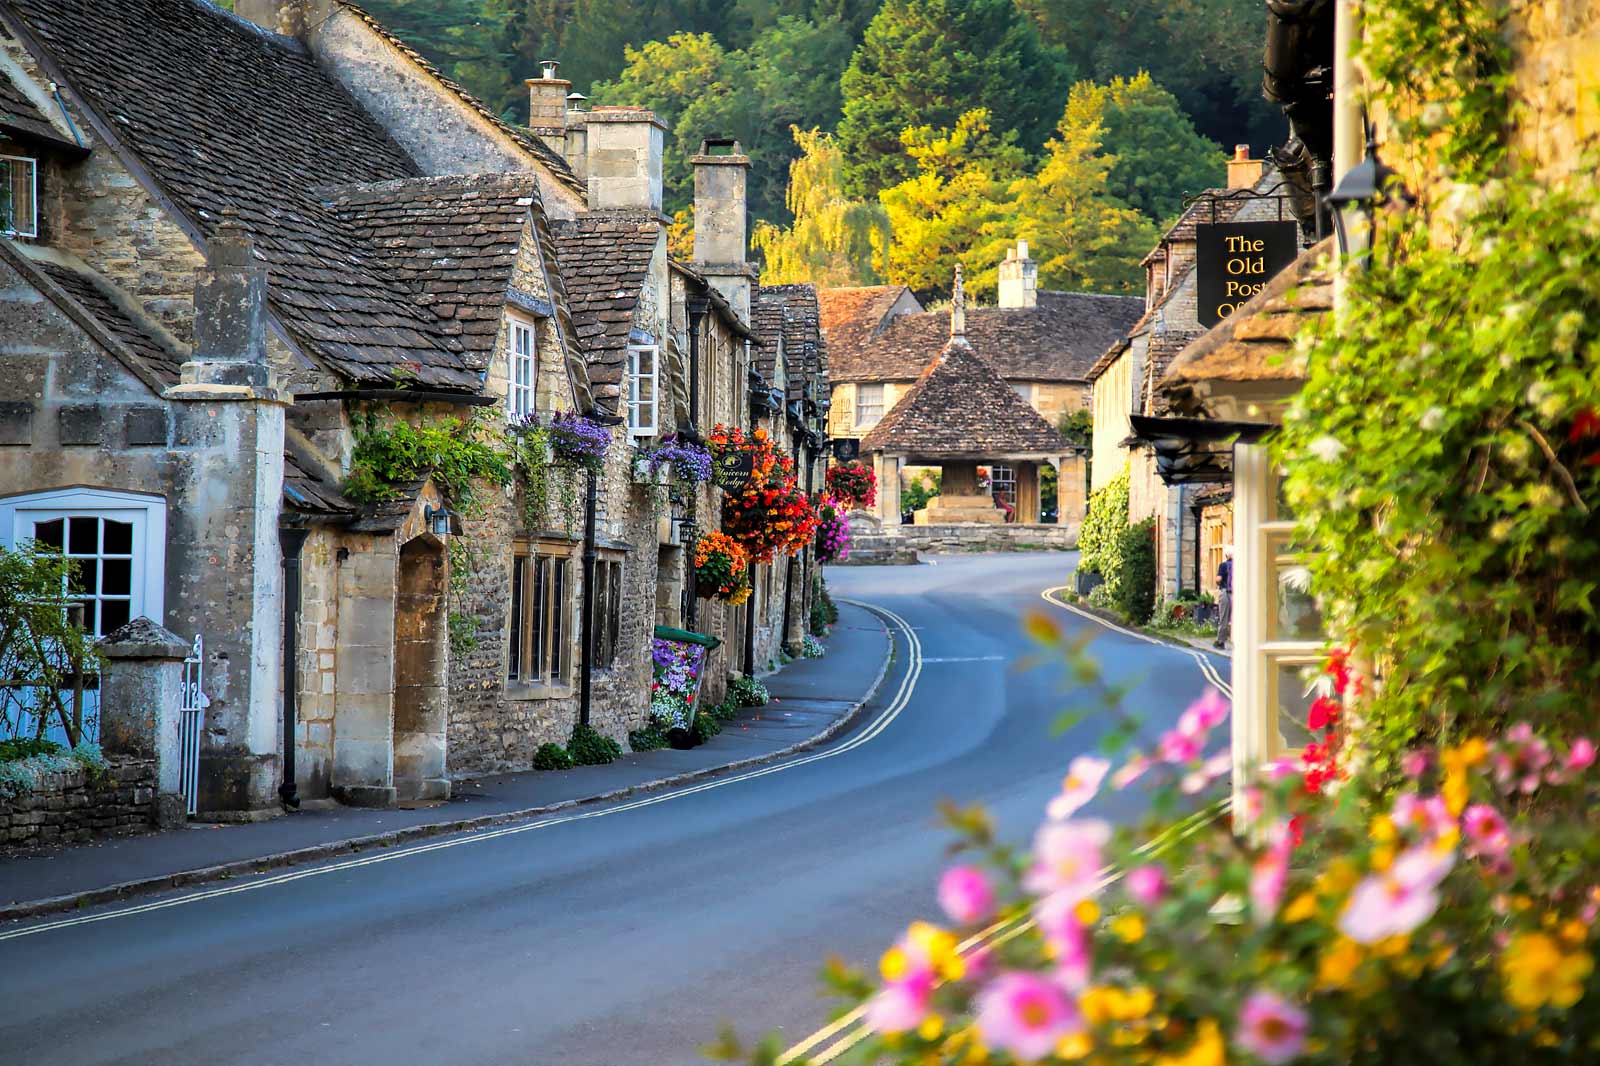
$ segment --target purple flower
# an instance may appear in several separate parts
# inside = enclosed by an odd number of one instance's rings
[[[596,422],[575,413],[558,412],[553,417],[550,427],[552,449],[560,459],[580,465],[597,467],[603,461],[611,441],[610,430]]]

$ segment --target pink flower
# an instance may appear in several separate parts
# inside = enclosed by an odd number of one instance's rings
[[[1524,793],[1532,793],[1540,786],[1544,769],[1553,761],[1548,744],[1534,734],[1531,726],[1526,722],[1518,722],[1508,729],[1493,754],[1494,776],[1500,787],[1508,793],[1520,790]]]
[[[1417,829],[1426,839],[1434,839],[1456,828],[1456,824],[1443,797],[1438,795],[1422,798],[1413,793],[1403,793],[1397,796],[1391,809],[1390,818],[1398,828]]]
[[[1077,915],[1078,900],[1059,894],[1040,899],[1033,910],[1035,920],[1044,938],[1053,951],[1056,964],[1055,977],[1061,985],[1070,991],[1078,992],[1087,987],[1092,968],[1092,946],[1087,929]]]
[[[1361,944],[1371,944],[1390,936],[1411,933],[1431,917],[1439,903],[1437,888],[1454,863],[1454,852],[1441,852],[1427,846],[1411,847],[1395,859],[1388,870],[1370,875],[1357,885],[1339,919],[1338,927],[1345,935]]]
[[[1164,897],[1168,887],[1162,868],[1155,865],[1145,865],[1130,871],[1125,879],[1128,893],[1142,906],[1151,907],[1159,903]]]
[[[1290,1062],[1302,1052],[1309,1027],[1309,1019],[1305,1011],[1272,992],[1256,990],[1245,1002],[1240,1013],[1237,1041],[1240,1047],[1271,1066]]]
[[[941,907],[952,920],[962,925],[971,925],[987,919],[994,911],[995,893],[986,875],[980,870],[971,866],[956,866],[945,871],[938,886],[938,899]]]
[[[1230,707],[1228,700],[1214,688],[1208,688],[1205,693],[1188,707],[1180,718],[1178,730],[1191,735],[1200,735],[1219,725],[1228,718]]]
[[[1248,889],[1254,917],[1259,924],[1267,924],[1276,913],[1286,887],[1289,858],[1293,845],[1293,838],[1285,823],[1274,828],[1270,845],[1253,863]]]
[[[1183,732],[1181,728],[1169,731],[1163,734],[1158,741],[1157,753],[1160,759],[1166,762],[1176,764],[1187,763],[1199,758],[1204,746],[1205,735],[1194,735]]]
[[[1462,827],[1469,842],[1468,850],[1469,854],[1494,860],[1503,859],[1511,844],[1508,826],[1502,815],[1492,807],[1484,804],[1468,806],[1463,814]]]
[[[1124,789],[1148,770],[1154,764],[1149,758],[1139,753],[1134,753],[1125,765],[1112,775],[1111,782],[1114,788],[1118,790]]]
[[[1049,1057],[1062,1037],[1084,1030],[1084,1022],[1077,1008],[1057,985],[1031,973],[1009,972],[1000,975],[987,985],[977,996],[976,1023],[983,1041],[990,1047],[1008,1052],[1018,1060],[1033,1061]]]
[[[866,1007],[865,1024],[877,1033],[894,1033],[912,1030],[926,1017],[934,984],[932,972],[919,969],[900,980],[887,983],[870,999]]]
[[[1104,821],[1082,820],[1062,823],[1045,823],[1035,836],[1033,864],[1023,879],[1024,888],[1041,895],[1059,893],[1075,902],[1094,895],[1100,887],[1103,863],[1102,850],[1110,837],[1110,828]]]
[[[1300,775],[1301,771],[1298,761],[1291,757],[1281,757],[1266,764],[1262,769],[1264,775],[1269,782],[1276,782]]]
[[[1577,772],[1587,769],[1596,762],[1597,750],[1595,743],[1588,738],[1579,738],[1574,740],[1569,750],[1565,763],[1565,769],[1570,772]]]
[[[1062,792],[1052,799],[1047,808],[1048,817],[1055,820],[1063,820],[1068,818],[1093,798],[1110,769],[1109,761],[1082,754],[1072,760],[1062,786]]]
[[[1183,777],[1180,787],[1185,794],[1195,794],[1202,791],[1218,778],[1230,772],[1232,764],[1232,756],[1230,751],[1224,750],[1211,756],[1198,768]]]
[[[1401,760],[1401,767],[1404,774],[1409,778],[1415,780],[1421,777],[1426,771],[1430,762],[1429,754],[1426,750],[1418,749],[1404,753]]]

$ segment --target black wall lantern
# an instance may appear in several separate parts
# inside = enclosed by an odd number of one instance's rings
[[[455,532],[459,532],[459,522],[456,514],[443,507],[436,508],[431,505],[426,505],[424,509],[424,518],[429,532],[441,538],[446,537]]]
[[[1353,235],[1348,229],[1357,218],[1361,220],[1368,236],[1368,248],[1372,247],[1377,209],[1390,202],[1397,201],[1409,205],[1414,197],[1397,182],[1397,173],[1379,158],[1375,138],[1369,128],[1364,160],[1349,170],[1324,199],[1333,222],[1337,244],[1342,259],[1350,254]]]

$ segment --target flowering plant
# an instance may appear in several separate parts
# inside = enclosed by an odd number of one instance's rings
[[[687,701],[677,694],[665,694],[652,698],[650,706],[650,715],[655,724],[663,730],[690,729],[693,723],[693,714]]]
[[[808,497],[798,486],[793,463],[788,457],[777,454],[765,430],[758,429],[748,436],[738,427],[730,428],[718,424],[708,439],[711,453],[719,463],[727,454],[744,453],[750,457],[753,475],[740,491],[726,493],[722,506],[722,529],[742,544],[753,562],[770,563],[777,554],[796,555],[810,542],[816,530],[817,516]]]
[[[681,483],[696,484],[710,480],[712,475],[712,459],[709,450],[702,446],[688,441],[681,441],[675,434],[665,438],[661,443],[652,449],[640,453],[637,460],[647,464],[652,474],[664,467],[670,467],[675,478]]]
[[[873,469],[857,460],[849,463],[830,467],[826,475],[828,490],[847,509],[872,507],[876,500],[877,480]]]
[[[697,644],[654,638],[652,646],[653,683],[651,695],[652,703],[659,698],[671,697],[681,699],[685,705],[692,708],[698,693],[701,667],[705,657],[705,648]]]
[[[599,423],[575,413],[557,412],[552,418],[549,435],[551,447],[557,459],[575,465],[599,471],[611,442],[610,430]]]
[[[829,981],[860,1008],[849,1063],[986,1063],[1074,1062],[1155,1066],[1469,1064],[1591,1062],[1600,1044],[1600,986],[1594,963],[1600,907],[1600,846],[1584,815],[1600,795],[1595,744],[1585,736],[1554,742],[1522,721],[1492,737],[1467,738],[1409,761],[1410,788],[1391,799],[1364,790],[1366,779],[1353,773],[1335,799],[1309,790],[1289,758],[1263,768],[1226,825],[1229,801],[1205,795],[1231,769],[1225,698],[1211,690],[1183,711],[1173,726],[1119,766],[1090,754],[1074,758],[1027,855],[1002,842],[981,809],[946,811],[966,853],[937,883],[945,924],[916,921],[882,957],[875,977],[834,965]],[[1156,786],[1154,809],[1182,815],[1154,836],[1083,814],[1107,789],[1124,790],[1140,779]],[[1118,697],[1077,645],[1041,618],[1032,631],[1072,657],[1073,676],[1119,711]],[[1110,731],[1124,744],[1140,725],[1125,718]],[[730,1037],[720,1050],[742,1055]]]
[[[745,582],[748,559],[743,547],[731,537],[717,530],[703,535],[696,544],[694,556],[696,590],[698,595],[708,598],[715,596],[728,600]]]
[[[818,520],[816,538],[817,560],[823,563],[839,562],[848,558],[851,542],[851,532],[843,502],[833,496],[825,494],[819,497],[817,508]]]

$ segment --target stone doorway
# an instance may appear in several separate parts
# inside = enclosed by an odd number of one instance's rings
[[[394,783],[399,801],[448,799],[451,785],[445,774],[446,738],[448,721],[447,668],[447,565],[443,543],[429,534],[412,539],[400,548],[394,611],[395,655],[394,721]]]

